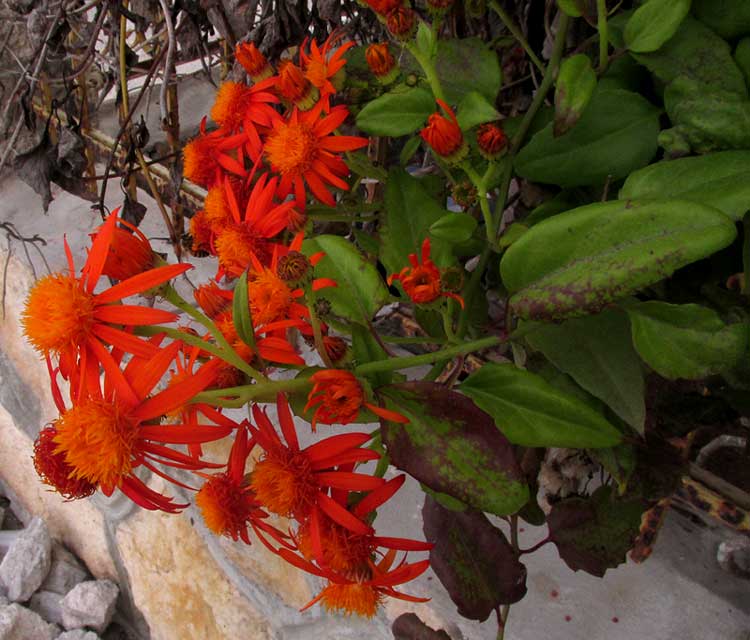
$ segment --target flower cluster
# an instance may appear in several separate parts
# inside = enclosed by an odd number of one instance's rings
[[[40,279],[29,294],[23,318],[24,334],[46,360],[59,416],[42,430],[34,446],[34,463],[41,479],[69,500],[120,491],[144,509],[178,512],[188,505],[144,482],[138,471],[146,469],[175,487],[195,492],[195,502],[211,532],[250,544],[254,538],[290,563],[329,581],[315,601],[333,610],[372,616],[385,596],[420,601],[395,589],[425,571],[428,562],[395,561],[398,553],[429,550],[427,543],[377,535],[372,525],[375,510],[394,495],[405,479],[403,475],[389,481],[357,470],[360,464],[380,460],[380,454],[367,446],[371,433],[336,434],[301,448],[283,381],[268,378],[278,367],[300,368],[306,364],[293,337],[300,335],[314,344],[328,368],[290,382],[308,394],[304,412],[309,412],[314,432],[319,424],[349,424],[365,409],[390,422],[405,422],[407,418],[374,402],[368,386],[347,369],[330,366],[343,361],[348,345],[321,320],[315,293],[338,284],[313,273],[323,254],[303,254],[305,211],[309,200],[335,205],[335,190],[348,190],[348,170],[341,153],[366,146],[368,139],[335,134],[348,116],[347,107],[333,104],[348,47],[335,34],[321,45],[304,43],[297,63],[289,59],[275,70],[253,44],[240,44],[235,54],[254,84],[226,82],[219,88],[210,116],[219,127],[210,131],[205,118],[199,135],[184,148],[184,176],[208,189],[203,208],[191,220],[192,250],[217,257],[216,277],[194,289],[195,307],[181,297],[171,281],[192,267],[186,264],[166,265],[142,233],[113,212],[93,236],[86,263],[78,273],[66,243],[69,270]],[[124,301],[137,295],[163,301],[190,315],[197,326],[170,326],[179,320],[175,311]],[[227,438],[233,441],[227,461],[216,462],[203,451],[205,444]],[[226,414],[225,407],[249,405],[250,418],[237,423]],[[254,399],[275,397],[278,426]],[[292,519],[286,531],[273,524],[273,516]],[[59,378],[69,383],[68,399]],[[103,275],[117,284],[103,286]]]

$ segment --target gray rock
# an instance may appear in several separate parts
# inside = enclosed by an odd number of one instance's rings
[[[52,542],[45,524],[40,518],[34,518],[26,529],[21,532],[11,546],[0,564],[0,582],[7,588],[7,596],[11,601],[20,602],[27,601],[43,582],[50,568]]]
[[[53,640],[59,636],[61,630],[57,626],[46,622],[36,613],[17,604],[0,607],[0,640]]]
[[[93,580],[80,583],[71,590],[62,600],[63,626],[68,630],[83,627],[89,627],[100,633],[104,631],[111,621],[114,613],[119,590],[118,586],[109,580]]]
[[[32,595],[27,606],[40,615],[47,621],[51,623],[62,625],[63,621],[62,610],[62,600],[64,596],[60,594],[48,591],[39,591]]]
[[[95,632],[82,629],[77,629],[75,630],[67,631],[58,636],[56,640],[100,640],[100,636],[98,636]]]
[[[4,556],[19,536],[22,530],[11,530],[7,531],[0,531],[0,556]]]
[[[74,587],[78,584],[87,580],[88,574],[86,570],[79,562],[76,557],[72,554],[59,543],[54,543],[52,553],[52,561],[49,573],[41,586],[42,590],[53,592],[64,596]]]

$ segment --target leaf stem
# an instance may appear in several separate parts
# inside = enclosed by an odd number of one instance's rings
[[[326,367],[332,369],[336,368],[329,356],[325,347],[320,322],[312,300],[312,287],[307,287],[306,295],[307,305],[310,315],[310,323],[313,330],[314,340],[316,349]]]
[[[508,14],[499,4],[496,0],[491,0],[490,5],[500,18],[506,27],[521,46],[534,64],[543,74],[545,70],[542,62],[531,48],[527,40]]]
[[[434,59],[425,57],[413,43],[407,43],[405,46],[423,69],[426,78],[432,90],[434,97],[447,103],[447,101],[434,63]]]
[[[443,349],[432,353],[412,356],[407,356],[365,363],[356,367],[353,373],[360,375],[395,370],[429,364],[498,345],[504,342],[504,338],[493,336],[474,341],[468,342]]]
[[[192,402],[205,402],[238,408],[245,405],[248,401],[272,402],[279,392],[299,392],[308,390],[312,385],[311,381],[307,378],[295,378],[286,380],[270,380],[242,386],[204,391],[196,395]]]
[[[536,544],[531,547],[527,549],[518,549],[518,554],[520,555],[532,553],[538,550],[538,549],[551,542],[551,538],[548,536]]]
[[[606,70],[608,63],[608,48],[609,44],[608,37],[608,26],[606,0],[597,0],[597,27],[599,34],[599,73],[601,74]]]

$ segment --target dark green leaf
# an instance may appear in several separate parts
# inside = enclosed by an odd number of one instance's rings
[[[492,416],[497,426],[513,443],[529,447],[556,447],[587,448],[608,447],[620,443],[622,434],[600,414],[577,398],[559,391],[540,377],[510,364],[499,364],[489,363],[471,375],[459,386],[459,390],[472,398],[477,405]]]
[[[431,225],[429,231],[430,235],[434,238],[438,238],[450,243],[459,243],[464,242],[470,238],[477,226],[477,222],[475,218],[465,213],[448,213]]]
[[[576,497],[568,498],[554,504],[547,520],[551,539],[557,547],[561,557],[572,571],[582,570],[594,576],[602,577],[608,569],[616,567],[626,561],[626,553],[631,549],[639,531],[642,513],[647,507],[639,500],[614,499],[611,487],[601,487],[588,498]]]
[[[387,359],[388,355],[374,337],[369,329],[363,326],[355,324],[351,325],[352,335],[352,348],[353,354],[356,364],[360,364],[368,362]],[[392,372],[381,372],[379,373],[371,374],[370,378],[374,387],[385,385],[391,383]]]
[[[502,77],[497,55],[479,38],[474,37],[463,39],[439,39],[436,63],[437,73],[449,104],[458,104],[468,92],[477,91],[493,105],[501,85]]]
[[[457,119],[462,130],[467,130],[480,124],[496,120],[501,116],[494,107],[483,95],[476,91],[471,91],[465,95],[459,104],[457,111]]]
[[[410,422],[406,424],[382,423],[382,438],[394,466],[405,471],[432,489],[452,496],[472,507],[498,515],[513,514],[529,500],[529,491],[511,445],[493,423],[492,419],[469,399],[439,384],[430,382],[409,382],[380,389],[390,407],[409,418]]]
[[[518,559],[518,555],[500,530],[492,525],[482,513],[472,510],[459,513],[445,509],[427,495],[423,509],[424,534],[427,540],[436,544],[430,552],[430,564],[463,617],[482,622],[500,605],[518,602],[526,593],[526,568]]]
[[[428,91],[420,88],[411,88],[399,87],[369,102],[358,114],[356,120],[356,126],[366,133],[373,135],[395,137],[409,134],[423,127],[429,115],[435,111],[436,107],[434,99]]]
[[[255,338],[252,318],[249,303],[247,281],[247,272],[244,272],[240,277],[235,288],[233,296],[233,323],[239,336],[245,344],[254,348],[255,346]]]
[[[590,205],[557,215],[534,226],[507,250],[501,262],[501,273],[504,285],[513,295],[510,300],[512,311],[523,319],[560,319],[597,312],[612,302],[671,275],[676,269],[709,255],[730,244],[736,236],[735,224],[720,211],[697,203],[678,200],[661,201],[615,201]]]
[[[394,167],[390,173],[385,194],[385,203],[386,211],[381,223],[381,260],[389,274],[396,273],[409,264],[408,258],[409,254],[420,252],[423,241],[428,237],[430,227],[449,212],[425,192],[420,180],[412,177],[402,170]],[[432,242],[431,256],[434,262],[440,266],[448,266],[453,262],[449,243],[437,239]]]
[[[633,52],[645,53],[657,50],[674,35],[683,20],[690,10],[691,0],[649,0],[636,10],[627,22],[624,33],[626,46]]]
[[[636,455],[634,447],[629,444],[623,444],[616,447],[608,448],[593,449],[588,451],[589,456],[606,470],[618,484],[618,492],[621,496],[627,489],[629,481],[636,467]]]
[[[744,37],[738,44],[735,50],[734,59],[744,76],[746,84],[750,84],[750,37]]]
[[[696,17],[725,39],[732,39],[750,33],[750,4],[745,0],[693,0],[693,12]]]
[[[344,238],[331,235],[321,235],[307,240],[303,244],[303,251],[307,256],[321,251],[326,254],[315,267],[315,277],[331,278],[337,282],[338,286],[334,288],[326,288],[320,291],[319,295],[329,300],[335,314],[366,325],[389,299],[389,294],[376,268],[366,260],[358,250]]]
[[[406,166],[416,152],[420,145],[422,138],[418,135],[416,135],[407,140],[400,154],[399,161],[402,166]]]
[[[718,373],[735,365],[746,350],[750,328],[744,324],[726,325],[715,311],[695,304],[676,305],[653,301],[625,306],[631,320],[633,341],[639,354],[657,373],[667,378],[699,379]]]
[[[515,161],[516,171],[523,177],[538,182],[555,184],[566,187],[602,184],[609,178],[616,179],[623,178],[634,170],[647,164],[656,153],[659,128],[659,111],[644,98],[635,93],[616,89],[596,91],[577,124],[565,134],[557,138],[553,138],[553,125],[549,125],[535,135],[527,145],[522,148]]]
[[[630,327],[627,315],[621,311],[607,310],[597,315],[576,319],[571,319],[559,325],[543,325],[527,335],[526,340],[535,349],[542,352],[556,367],[567,373],[584,389],[604,402],[639,433],[643,433],[645,417],[644,384],[640,361],[630,339]]]
[[[557,3],[561,11],[562,11],[571,17],[581,17],[583,14],[583,5],[585,4],[585,0],[557,0]]]
[[[347,153],[346,163],[352,172],[359,176],[373,178],[382,182],[386,181],[388,175],[387,170],[380,166],[375,165],[366,153],[360,152]]]
[[[499,239],[498,244],[499,248],[506,248],[510,246],[524,234],[527,232],[529,227],[524,224],[518,223],[512,223],[509,227],[505,229]]]
[[[555,118],[553,130],[553,136],[558,137],[569,131],[577,123],[593,94],[597,84],[596,74],[591,65],[590,59],[584,54],[579,54],[564,60],[560,68],[556,84],[555,99]]]
[[[715,207],[736,220],[741,220],[744,214],[750,210],[750,151],[725,151],[697,157],[684,158],[656,163],[635,172],[629,176],[619,194],[620,199],[676,198],[698,202]]]

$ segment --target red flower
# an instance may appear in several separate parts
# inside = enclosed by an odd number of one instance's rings
[[[312,109],[304,112],[294,109],[288,120],[276,122],[265,143],[265,154],[273,171],[281,175],[280,192],[287,193],[294,191],[298,208],[305,209],[305,184],[319,201],[329,206],[335,206],[335,200],[327,185],[348,191],[349,186],[343,178],[349,174],[349,169],[337,153],[354,150],[367,145],[368,139],[360,137],[330,135],[347,119],[349,112],[345,106],[333,107],[329,115],[321,118],[322,102]]]
[[[388,84],[394,81],[398,75],[398,70],[395,59],[389,50],[388,43],[385,42],[381,43],[373,43],[367,49],[365,55],[368,66],[372,72],[382,84]]]
[[[507,146],[508,142],[507,136],[500,125],[496,123],[487,123],[481,125],[477,132],[477,141],[480,152],[486,159],[491,160],[496,158],[504,152]]]
[[[410,267],[404,267],[399,273],[389,276],[388,281],[389,286],[396,280],[400,281],[407,295],[417,304],[429,304],[441,297],[448,297],[457,300],[463,308],[464,303],[462,298],[456,294],[442,290],[441,272],[430,258],[431,246],[430,239],[426,238],[422,244],[421,261],[417,258],[417,254],[409,254]]]
[[[56,453],[57,446],[53,440],[58,436],[55,428],[47,425],[39,434],[34,444],[34,465],[37,473],[44,483],[52,487],[60,494],[68,500],[85,498],[95,493],[97,486],[85,479],[75,477],[73,467],[66,462],[64,453]]]
[[[324,111],[329,111],[330,107],[329,98],[336,93],[342,74],[342,70],[347,62],[343,55],[356,43],[348,42],[337,48],[333,54],[330,54],[337,42],[341,37],[340,33],[332,32],[320,48],[314,40],[310,44],[309,54],[305,50],[305,42],[300,48],[300,60],[306,78],[319,90],[321,98],[325,103]]]
[[[235,52],[236,58],[243,67],[250,77],[256,83],[271,77],[273,74],[273,69],[267,59],[258,49],[254,43],[250,42],[248,43],[238,43]]]
[[[402,6],[402,0],[365,0],[366,4],[374,11],[382,16],[385,16],[398,7]]]
[[[318,88],[307,78],[302,70],[290,61],[286,61],[280,66],[278,74],[277,89],[280,95],[291,104],[303,111],[310,110],[317,102],[319,95]]]
[[[316,430],[317,423],[332,424],[337,423],[345,425],[356,419],[360,409],[364,406],[380,417],[395,422],[404,423],[409,421],[404,416],[366,401],[362,386],[355,376],[348,371],[330,369],[317,372],[311,376],[314,386],[308,396],[308,401],[304,410],[315,408],[311,429]]]
[[[415,11],[410,8],[402,6],[398,6],[388,13],[386,20],[387,27],[391,34],[397,39],[403,41],[409,40],[414,34],[417,24],[417,15]]]
[[[452,163],[460,162],[466,156],[468,149],[454,112],[444,101],[438,99],[438,103],[449,117],[437,112],[429,116],[427,126],[420,131],[420,135],[438,156]]]
[[[244,164],[238,159],[227,154],[227,151],[235,150],[239,153],[244,145],[248,142],[248,137],[245,132],[227,136],[226,132],[221,129],[206,133],[206,118],[202,118],[200,129],[200,134],[185,145],[183,149],[183,171],[184,177],[201,186],[208,188],[215,184],[222,182],[222,176],[225,171],[244,178],[247,174]]]

